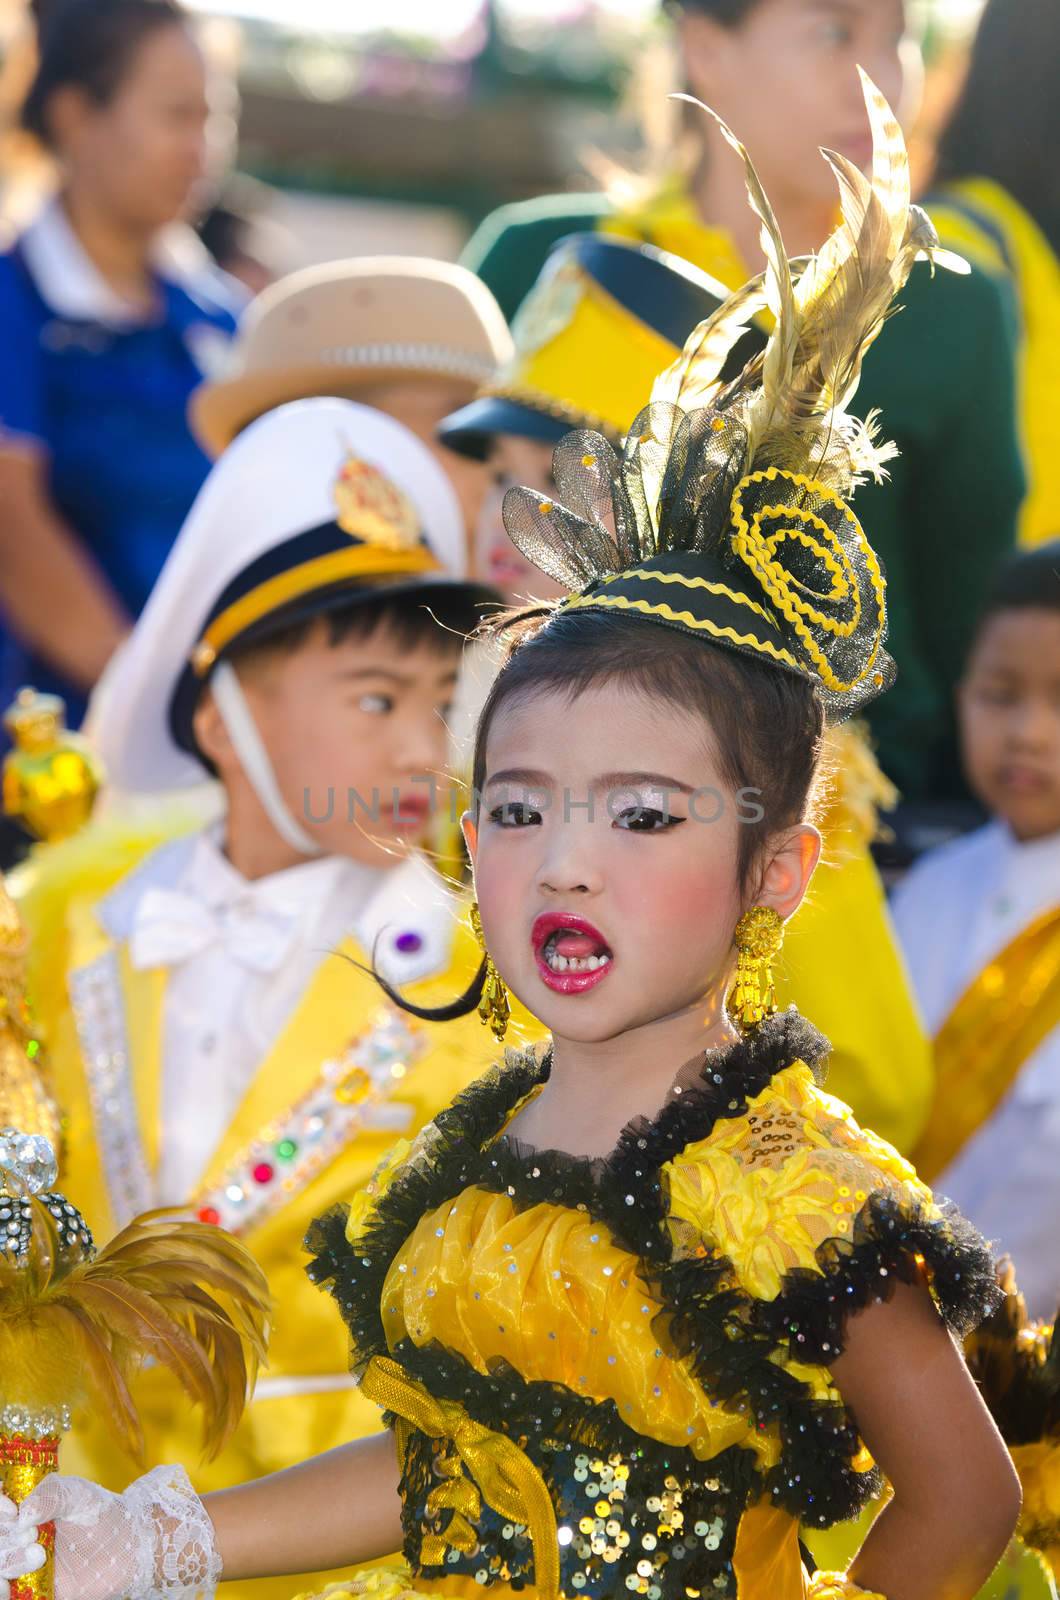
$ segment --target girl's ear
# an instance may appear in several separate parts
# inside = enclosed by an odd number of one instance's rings
[[[819,831],[810,824],[801,824],[780,835],[773,854],[764,871],[755,903],[772,907],[786,920],[797,910],[804,897],[821,854],[822,840]]]
[[[473,871],[476,863],[478,835],[477,824],[473,814],[469,811],[465,811],[461,818],[461,827]]]

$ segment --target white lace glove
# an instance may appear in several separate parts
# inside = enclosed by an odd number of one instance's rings
[[[0,1494],[0,1600],[9,1600],[9,1579],[24,1576],[39,1569],[45,1562],[45,1552],[36,1542],[36,1528],[26,1528],[19,1518],[18,1507],[9,1499]]]
[[[18,1523],[24,1545],[32,1545],[37,1524],[56,1523],[55,1600],[201,1600],[212,1600],[222,1571],[210,1517],[180,1466],[165,1466],[151,1471],[118,1496],[84,1479],[53,1474],[42,1481],[20,1508]]]

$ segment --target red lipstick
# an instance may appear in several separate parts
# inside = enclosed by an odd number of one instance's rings
[[[555,993],[578,994],[596,986],[608,975],[613,965],[613,954],[604,936],[586,919],[571,913],[547,912],[538,916],[533,925],[531,939],[539,974],[546,986]]]

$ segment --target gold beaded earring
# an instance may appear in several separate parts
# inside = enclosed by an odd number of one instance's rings
[[[483,1024],[489,1026],[498,1042],[503,1041],[510,1018],[510,1005],[507,990],[486,948],[481,919],[477,902],[472,902],[469,914],[471,928],[485,956],[486,970],[483,991],[478,1004],[478,1014]]]
[[[754,906],[741,917],[734,932],[734,941],[737,952],[737,968],[735,982],[728,998],[728,1008],[730,1015],[742,1033],[749,1034],[768,1016],[777,1012],[771,963],[782,946],[784,922],[774,909],[763,906]]]

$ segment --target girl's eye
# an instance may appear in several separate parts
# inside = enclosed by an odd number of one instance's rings
[[[624,831],[645,832],[658,832],[667,831],[688,819],[675,816],[669,812],[646,806],[632,806],[620,813],[614,820],[614,825]]]
[[[378,716],[385,716],[394,709],[394,698],[378,692],[377,694],[366,694],[360,697],[357,703],[358,709],[368,714]]]
[[[502,828],[521,828],[540,824],[541,813],[525,802],[509,802],[497,806],[489,812],[490,820]]]

